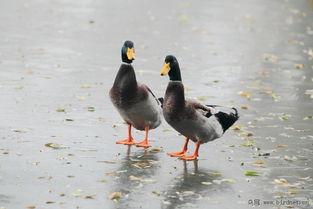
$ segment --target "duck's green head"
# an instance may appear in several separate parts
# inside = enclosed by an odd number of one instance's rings
[[[161,71],[161,76],[166,75],[168,74],[170,79],[170,80],[175,81],[182,81],[181,76],[179,65],[179,64],[175,56],[171,55],[167,55],[169,56],[166,56],[164,65],[162,70]]]
[[[126,40],[128,41],[125,41],[121,50],[121,53],[122,61],[128,63],[132,63],[132,62],[135,58],[134,51],[135,53],[134,46],[134,45],[132,41]]]

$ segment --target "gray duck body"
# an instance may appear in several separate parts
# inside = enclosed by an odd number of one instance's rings
[[[192,100],[185,100],[184,91],[184,87],[181,81],[170,81],[166,90],[163,106],[163,114],[166,121],[177,131],[190,139],[195,142],[205,143],[216,139],[222,136],[225,131],[238,119],[237,111],[235,109],[231,108],[212,106],[206,106]]]
[[[125,121],[127,123],[139,130],[144,130],[148,126],[150,130],[159,126],[161,122],[161,110],[160,103],[155,97],[150,89],[145,85],[137,82],[134,70],[131,64],[125,64],[123,63],[120,68],[117,74],[112,88],[109,93],[110,98],[113,104],[116,108],[121,116]]]

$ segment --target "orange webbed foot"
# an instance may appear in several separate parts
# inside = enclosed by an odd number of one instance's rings
[[[185,152],[186,151],[182,151],[180,152],[175,152],[167,153],[169,156],[174,157],[180,157],[184,156]]]
[[[135,144],[135,141],[134,143],[133,138],[129,138],[124,140],[118,141],[117,140],[116,144],[120,144],[131,145]]]
[[[138,147],[146,147],[144,148],[150,147],[150,146],[146,140],[143,141],[138,143],[133,143]]]
[[[181,159],[186,160],[193,160],[197,159],[198,155],[192,155],[188,156],[184,155],[181,157],[180,156]]]

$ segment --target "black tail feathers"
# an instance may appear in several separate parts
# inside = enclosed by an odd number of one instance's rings
[[[236,108],[231,108],[235,111],[233,113],[233,111],[229,113],[221,112],[216,113],[215,115],[220,123],[222,127],[224,132],[236,122],[239,118],[238,112]]]

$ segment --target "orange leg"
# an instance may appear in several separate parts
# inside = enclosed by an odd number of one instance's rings
[[[133,137],[132,139],[131,132],[131,126],[132,125],[128,124],[128,138],[124,140],[118,141],[117,140],[116,144],[121,144],[130,145],[134,144]]]
[[[195,160],[198,156],[198,155],[200,144],[199,140],[197,143],[196,141],[196,148],[194,154],[189,156],[184,155],[180,158],[182,159],[187,160]]]
[[[172,157],[180,157],[184,156],[185,152],[186,153],[188,146],[189,139],[186,137],[184,146],[182,150],[183,151],[178,152],[166,153]]]
[[[148,141],[148,137],[149,127],[145,127],[145,134],[146,132],[145,138],[142,142],[136,143],[135,144],[136,146],[141,147],[149,147]]]

